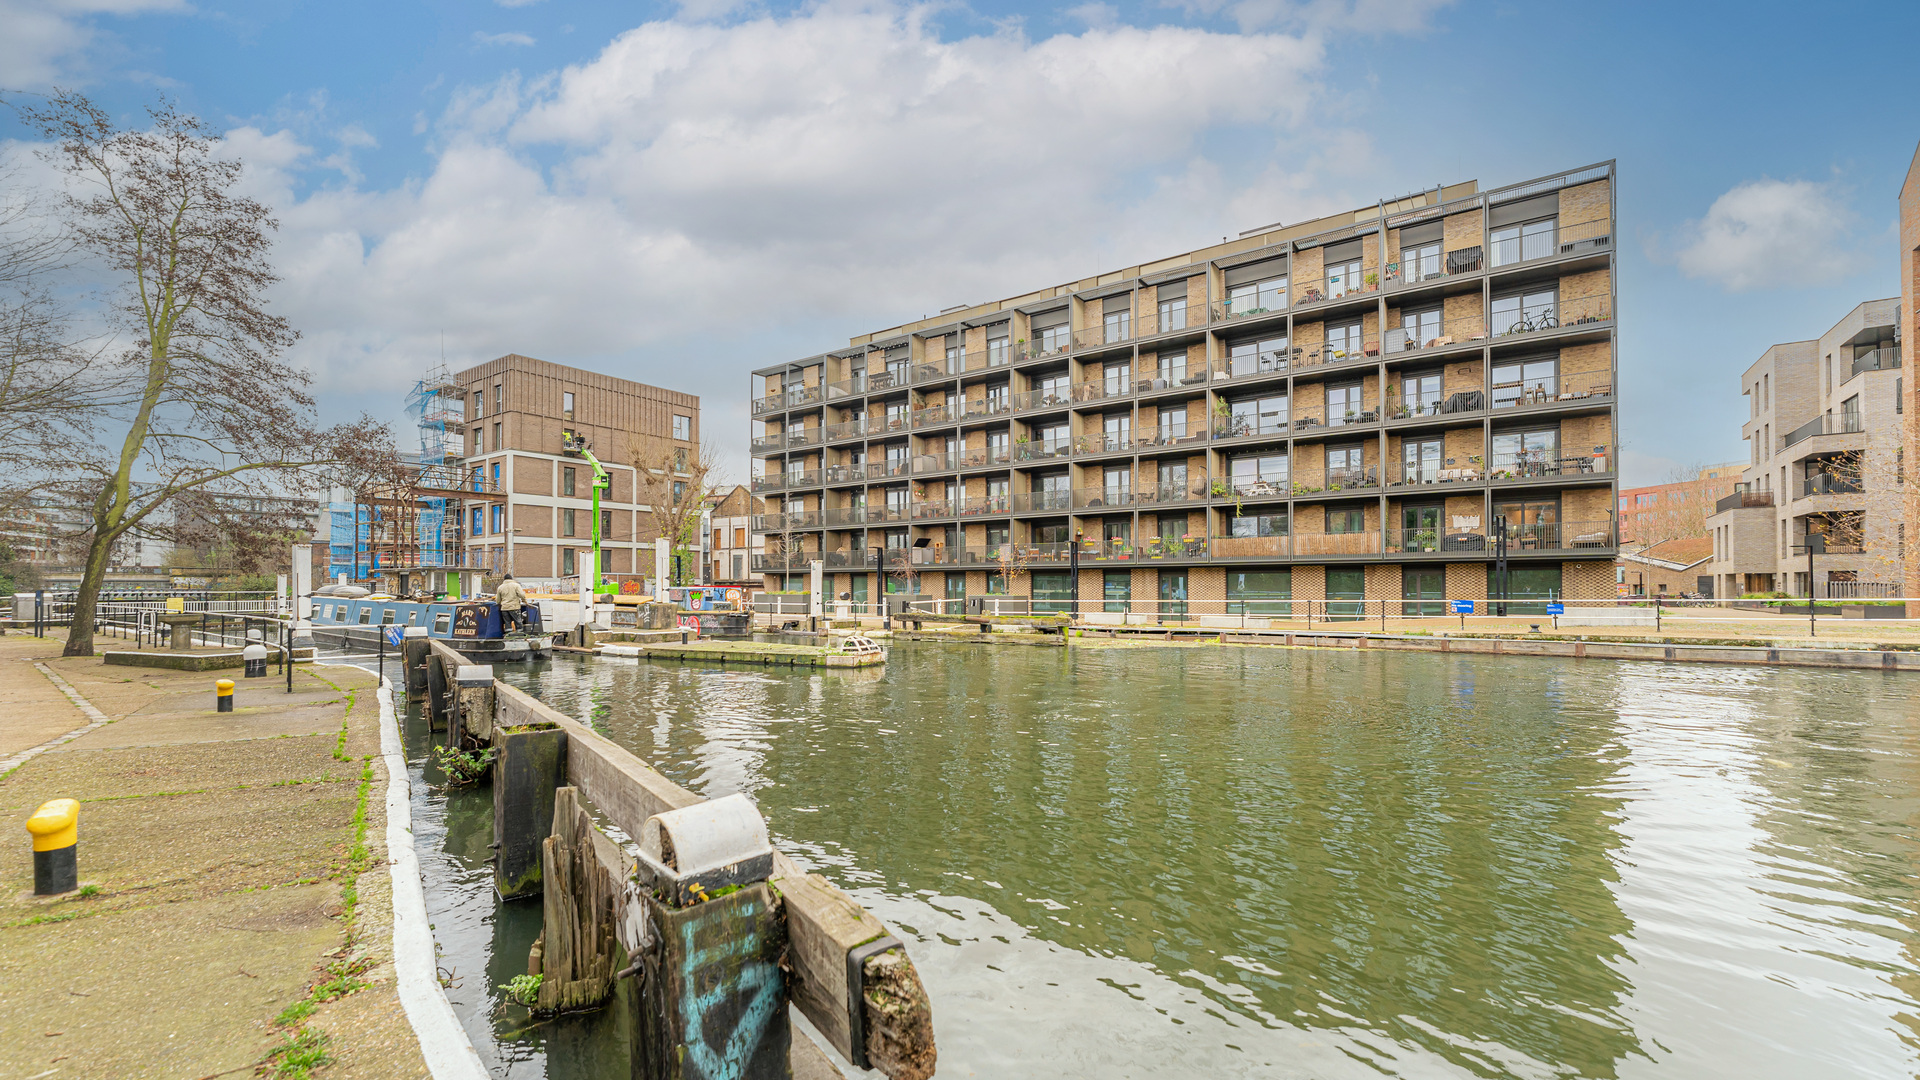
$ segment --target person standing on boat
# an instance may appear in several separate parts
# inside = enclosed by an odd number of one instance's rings
[[[513,578],[511,574],[506,574],[496,590],[496,599],[502,613],[502,631],[524,629],[525,623],[524,615],[525,595],[521,587]]]

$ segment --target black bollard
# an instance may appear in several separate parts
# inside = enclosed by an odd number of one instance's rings
[[[221,679],[216,682],[216,712],[233,712],[233,696],[235,684],[232,680]]]
[[[77,820],[80,804],[74,799],[55,799],[41,805],[26,824],[33,837],[34,863],[34,894],[41,896],[56,895],[77,889]]]

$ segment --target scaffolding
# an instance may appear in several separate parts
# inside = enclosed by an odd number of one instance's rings
[[[416,419],[420,449],[412,462],[419,470],[410,481],[397,477],[398,485],[411,488],[410,514],[392,514],[392,527],[401,531],[386,544],[394,553],[409,547],[416,558],[406,565],[425,567],[459,566],[462,534],[458,498],[446,494],[461,489],[460,463],[463,427],[463,394],[443,360],[414,385],[407,398],[407,412]]]

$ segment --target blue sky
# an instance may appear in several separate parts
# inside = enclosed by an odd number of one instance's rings
[[[744,473],[747,372],[951,305],[986,300],[1197,247],[1254,225],[1300,219],[1471,177],[1490,187],[1614,157],[1620,174],[1622,447],[1631,482],[1660,482],[1675,465],[1744,458],[1737,374],[1772,343],[1817,336],[1860,300],[1896,294],[1895,195],[1920,132],[1876,46],[1920,30],[1920,5],[1862,5],[1815,17],[1805,5],[1435,3],[1430,0],[1211,0],[1030,9],[1008,4],[770,6],[706,0],[674,5],[532,2],[391,4],[205,0],[0,0],[0,88],[81,87],[129,119],[160,89],[227,131],[282,218],[280,307],[305,334],[295,355],[313,368],[326,410],[402,420],[400,396],[443,348],[454,367],[516,351],[700,393],[708,435]],[[11,117],[0,117],[0,138],[25,138]]]

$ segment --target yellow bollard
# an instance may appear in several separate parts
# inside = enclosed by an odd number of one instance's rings
[[[64,798],[49,801],[40,806],[27,822],[27,828],[33,838],[35,895],[56,895],[77,889],[77,821],[80,805],[77,800]]]
[[[216,712],[231,712],[233,708],[233,696],[235,684],[232,680],[224,679],[216,681]]]

